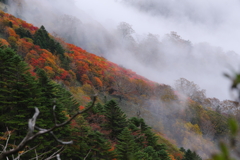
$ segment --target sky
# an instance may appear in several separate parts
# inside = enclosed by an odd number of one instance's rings
[[[151,33],[163,35],[172,31],[175,31],[185,39],[195,43],[202,42],[208,42],[212,45],[222,47],[225,51],[232,50],[240,53],[240,45],[237,43],[240,38],[240,30],[238,29],[240,25],[240,1],[236,0],[197,0],[193,1],[189,0],[183,0],[179,1],[173,0],[122,0],[104,0],[100,1],[94,0],[76,0],[75,3],[81,9],[103,24],[108,26],[110,22],[115,25],[122,21],[126,22],[132,25],[136,32],[141,33]],[[139,5],[140,1],[144,5],[146,9],[140,9]],[[167,13],[157,12],[164,7]]]
[[[229,92],[230,81],[223,76],[223,73],[233,73],[232,70],[239,71],[240,61],[239,62],[240,47],[239,43],[240,35],[240,1],[236,0],[175,0],[100,0],[55,0],[51,1],[47,0],[26,0],[21,11],[13,7],[10,12],[23,18],[27,21],[37,26],[44,25],[47,30],[52,34],[56,34],[71,43],[73,43],[92,53],[102,56],[149,79],[157,82],[167,84],[173,87],[176,80],[180,78],[185,78],[199,85],[201,89],[205,89],[207,97],[215,97],[221,100],[229,99],[233,99]],[[118,26],[121,22],[125,22],[129,24],[135,32],[129,35],[128,39],[120,39]],[[182,42],[187,45],[176,43],[169,36],[172,31],[176,32]],[[153,35],[153,39],[149,34]],[[190,43],[187,43],[188,39]]]
[[[100,1],[94,0],[90,0],[86,1],[82,0],[77,0],[76,5],[93,18],[105,26],[115,27],[122,21],[129,23],[138,34],[146,34],[150,33],[157,34],[162,38],[164,35],[173,31],[177,32],[183,39],[190,40],[193,44],[206,43],[216,47],[221,52],[227,52],[232,51],[240,54],[240,47],[239,43],[240,37],[240,17],[240,1],[234,0],[196,0],[198,1],[184,0],[179,1],[171,0],[134,0],[122,0],[124,1],[104,0]],[[228,89],[230,82],[223,77],[223,72],[229,72],[229,68],[233,68],[238,69],[238,64],[226,61],[222,66],[211,66],[209,67],[214,68],[210,73],[192,74],[192,72],[187,73],[188,67],[180,67],[182,71],[180,75],[174,77],[174,74],[178,73],[178,69],[166,67],[169,71],[164,70],[162,75],[168,78],[163,78],[155,73],[150,72],[149,75],[146,66],[139,65],[135,62],[135,67],[130,64],[125,64],[130,68],[139,68],[139,73],[159,82],[164,79],[164,83],[168,83],[173,85],[173,81],[182,76],[198,84],[202,88],[207,90],[207,95],[211,97],[216,97],[222,100],[227,98],[231,99]],[[113,61],[121,63],[126,60],[123,55],[123,58],[116,57]],[[215,63],[214,60],[219,60],[215,57],[213,57],[203,54],[207,60],[208,57],[214,59],[208,63]],[[206,72],[204,71],[200,67],[198,72]],[[189,63],[186,60],[185,63]],[[203,62],[202,65],[206,65]],[[174,80],[168,80],[172,78]],[[216,82],[220,82],[217,85]],[[162,9],[163,11],[158,11]]]

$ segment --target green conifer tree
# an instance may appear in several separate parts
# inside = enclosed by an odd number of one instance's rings
[[[124,113],[120,108],[115,101],[112,100],[105,104],[105,115],[107,119],[105,126],[107,130],[111,130],[110,138],[113,139],[115,139],[118,135],[127,125],[126,115]]]
[[[30,31],[22,27],[18,27],[20,28],[15,29],[15,32],[22,38],[27,37],[28,38],[32,38],[30,39],[34,38],[31,36],[33,35],[29,32]]]
[[[41,112],[38,118],[38,120],[36,124],[38,127],[44,128],[48,128],[52,127],[55,123],[59,124],[67,120],[67,115],[66,117],[67,112],[66,111],[70,110],[67,108],[78,108],[79,104],[75,101],[74,100],[71,94],[55,82],[50,79],[49,78],[44,70],[37,68],[38,82],[38,87],[41,91],[41,103],[39,107],[40,112]],[[65,126],[65,127],[55,131],[55,135],[59,138],[66,138],[70,136],[70,133],[69,126]],[[58,143],[54,140],[52,135],[45,135],[44,140],[48,141],[42,145],[42,152],[50,148],[44,146],[54,146]],[[54,111],[53,108],[54,104],[56,106]],[[54,117],[54,113],[56,118],[56,120]]]
[[[184,154],[184,158],[181,160],[202,160],[202,158],[194,151],[193,153],[190,149],[186,150],[182,147],[181,146],[180,151],[182,151]]]
[[[117,148],[118,158],[120,160],[131,160],[134,156],[135,152],[137,152],[139,150],[137,145],[134,140],[134,138],[131,134],[130,130],[129,130],[126,126],[118,137],[118,143],[116,147]]]
[[[172,160],[171,159],[169,156],[169,155],[166,150],[167,150],[167,149],[165,144],[158,144],[153,148],[155,149],[157,154],[160,159],[168,160]]]
[[[37,82],[33,76],[31,76],[28,70],[27,64],[21,60],[20,56],[18,56],[12,49],[6,48],[8,49],[0,49],[0,123],[2,132],[7,126],[9,130],[15,130],[17,135],[16,140],[22,138],[22,136],[25,136],[28,120],[34,112],[34,107],[39,106],[40,102],[40,91],[37,85]]]

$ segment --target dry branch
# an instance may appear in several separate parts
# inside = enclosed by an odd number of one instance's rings
[[[88,111],[93,107],[96,101],[96,96],[94,96],[92,102],[91,106],[82,111],[79,111],[69,119],[66,121],[60,124],[57,124],[56,121],[56,117],[54,112],[53,114],[54,118],[54,123],[55,123],[53,127],[49,129],[45,129],[41,128],[35,126],[37,118],[40,112],[38,109],[38,108],[35,107],[35,113],[31,119],[29,119],[28,126],[28,133],[17,147],[8,151],[5,150],[5,149],[1,152],[0,156],[0,160],[2,160],[6,159],[7,156],[15,154],[24,149],[27,144],[31,141],[40,136],[48,133],[52,133],[53,136],[53,131],[58,128],[60,128],[64,126],[74,119],[76,117],[79,115]],[[64,142],[57,139],[57,141],[58,141],[64,144],[68,144],[72,141],[68,142]],[[40,130],[36,133],[34,133],[34,131],[35,127],[38,130]],[[53,108],[53,112],[55,111],[55,105]],[[55,137],[56,140],[56,137],[54,136]]]

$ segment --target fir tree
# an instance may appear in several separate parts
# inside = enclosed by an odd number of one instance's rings
[[[49,78],[44,70],[38,68],[37,70],[38,80],[38,87],[41,91],[41,103],[39,107],[39,109],[41,113],[38,118],[37,125],[42,128],[48,128],[52,127],[55,123],[55,120],[53,115],[55,114],[56,118],[56,123],[60,124],[61,123],[67,120],[66,114],[67,113],[62,111],[68,111],[68,108],[76,108],[80,105],[75,101],[70,93],[64,89],[59,85],[53,81],[49,79]],[[55,135],[58,137],[69,137],[70,133],[68,126],[66,126],[56,131]],[[44,139],[48,141],[45,144],[45,146],[54,146],[58,143],[54,140],[52,135],[45,135]],[[45,147],[43,146],[42,150],[50,149],[51,148]],[[56,106],[54,111],[53,108],[54,104]],[[47,121],[46,119],[47,116]]]
[[[5,133],[6,129],[14,131],[8,144],[14,143],[18,144],[23,138],[26,134],[28,126],[28,121],[32,116],[34,112],[34,107],[38,107],[40,111],[37,121],[37,126],[43,128],[48,128],[52,127],[55,122],[53,115],[53,105],[56,104],[55,114],[56,116],[56,123],[60,123],[66,120],[66,114],[63,112],[67,105],[74,105],[74,103],[71,99],[70,95],[65,93],[67,92],[64,89],[48,78],[43,70],[38,70],[38,80],[30,74],[29,69],[26,64],[12,49],[6,48],[8,49],[0,49],[0,131]],[[54,140],[53,135],[44,135],[44,137],[39,137],[33,140],[28,146],[34,146],[41,143],[37,149],[41,153],[50,150],[53,146],[57,146],[58,142]],[[69,135],[69,131],[68,126],[57,131],[56,136],[66,139]],[[24,154],[23,158],[28,160],[31,156],[31,152],[28,154]]]
[[[48,49],[49,48],[48,43],[49,45],[50,38],[47,31],[46,31],[44,26],[41,26],[40,29],[38,29],[34,35],[33,41],[34,39],[34,44],[38,45],[42,48],[44,49]]]
[[[61,60],[61,67],[67,70],[71,69],[70,68],[69,66],[70,62],[71,62],[69,58],[64,55],[65,50],[64,49],[60,43],[56,41],[52,38],[50,37],[48,32],[46,30],[44,26],[41,26],[35,33],[33,38],[34,44],[39,45],[41,48],[49,50],[50,52],[54,54],[59,55],[59,59]],[[20,33],[21,33],[21,37],[24,36],[29,36],[28,32],[26,31],[24,31],[21,29],[16,30]]]
[[[96,114],[97,113],[103,115],[105,114],[105,109],[103,105],[99,103],[97,103],[92,109],[93,113]]]
[[[126,126],[124,129],[118,137],[118,143],[116,147],[117,149],[118,155],[118,159],[121,160],[129,160],[133,158],[136,151],[138,151],[138,147],[134,140],[133,136],[132,136],[130,131]]]
[[[111,145],[110,144],[107,140],[103,138],[103,134],[99,133],[101,132],[95,131],[97,132],[91,132],[93,133],[89,135],[89,140],[88,144],[91,146],[92,150],[92,154],[91,159],[107,159],[105,160],[109,159],[109,160],[114,158],[116,153],[113,151],[108,151],[111,149]]]
[[[73,146],[68,146],[68,148],[64,154],[63,158],[68,159],[79,159],[83,160],[85,158],[86,160],[99,159],[110,160],[114,158],[116,154],[115,151],[111,151],[110,152],[111,146],[110,142],[106,139],[105,139],[103,134],[97,131],[93,131],[89,125],[83,118],[84,117],[79,116],[76,120],[76,124],[73,129],[72,131],[72,135],[71,139],[75,141]]]
[[[110,138],[113,139],[115,139],[118,135],[127,125],[126,115],[122,111],[115,101],[112,100],[105,104],[105,115],[107,119],[105,126],[107,130],[111,130]]]
[[[193,153],[190,149],[186,150],[182,147],[181,146],[180,151],[182,151],[184,154],[184,158],[181,160],[202,160],[202,158],[194,151]]]
[[[31,38],[32,39],[33,38],[31,33],[29,32],[30,31],[22,27],[18,27],[20,28],[15,29],[16,33],[22,38],[27,37],[27,38]]]
[[[37,85],[37,82],[34,77],[32,77],[28,71],[28,68],[26,63],[22,61],[20,57],[11,49],[7,48],[8,49],[0,49],[0,108],[0,120],[1,130],[5,130],[7,126],[9,130],[15,130],[20,140],[22,138],[21,133],[25,134],[27,126],[27,122],[34,112],[34,107],[39,106],[40,102],[40,91]]]
[[[170,159],[169,155],[166,150],[167,149],[165,144],[157,144],[155,147],[156,152],[159,158],[162,159],[167,160],[171,160],[171,157]]]
[[[144,149],[144,153],[147,153],[147,159],[150,160],[148,159],[152,160],[155,160],[160,159],[157,152],[156,152],[152,146],[149,146]]]

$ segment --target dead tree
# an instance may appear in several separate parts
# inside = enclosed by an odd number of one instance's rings
[[[44,135],[48,133],[52,134],[53,136],[56,140],[64,145],[70,144],[74,143],[72,141],[66,142],[63,141],[58,139],[54,134],[53,131],[66,125],[79,115],[88,111],[93,107],[96,101],[96,96],[94,96],[92,102],[91,106],[82,111],[79,111],[66,121],[60,124],[57,124],[57,120],[56,116],[55,111],[56,106],[54,104],[53,108],[54,126],[48,129],[40,128],[36,126],[35,126],[37,118],[40,112],[38,108],[36,106],[35,111],[35,113],[31,119],[29,119],[28,126],[28,130],[27,134],[20,143],[18,146],[13,149],[7,150],[7,142],[6,144],[3,148],[3,150],[0,154],[0,160],[3,160],[8,159],[8,156],[18,153],[18,152],[23,150],[29,142],[42,135]],[[39,132],[34,133],[35,128]],[[55,155],[57,155],[56,153]],[[10,138],[10,135],[9,136]]]

